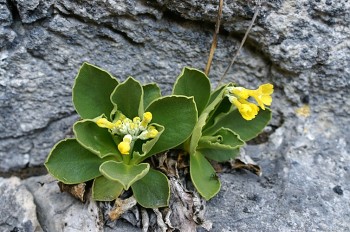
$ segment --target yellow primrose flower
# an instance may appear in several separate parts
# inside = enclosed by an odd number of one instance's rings
[[[239,99],[239,100],[235,97],[234,96],[230,96],[229,98],[230,102],[234,104],[237,108],[240,113],[245,120],[251,120],[255,118],[258,113],[259,109],[256,105],[247,101],[243,99]]]
[[[114,124],[116,128],[120,127],[122,125],[122,121],[121,120],[117,120]]]
[[[131,147],[130,145],[132,140],[132,136],[130,135],[125,135],[123,139],[123,141],[118,144],[118,150],[119,150],[121,154],[126,155],[128,155],[130,151]]]
[[[145,112],[143,115],[143,121],[146,121],[148,124],[152,119],[152,113],[148,112]]]
[[[97,120],[96,123],[99,127],[104,128],[113,129],[115,126],[116,125],[110,122],[106,119],[105,118],[101,118]]]
[[[270,96],[273,92],[273,85],[269,83],[260,85],[258,89],[254,90],[248,90],[249,95],[254,98],[260,107],[264,110],[265,110],[265,105],[270,106],[272,102],[272,97]]]
[[[151,138],[155,138],[157,136],[158,132],[158,131],[154,126],[150,126],[148,129],[148,137]]]
[[[143,118],[140,125],[141,127],[146,128],[148,124],[152,119],[152,113],[148,112],[146,112],[143,114]]]
[[[155,138],[159,132],[158,131],[154,126],[150,126],[146,129],[148,130],[143,131],[138,137],[140,139],[145,140],[153,138]]]
[[[254,104],[243,99],[239,99],[238,101],[242,104],[240,109],[239,107],[238,109],[244,119],[249,120],[251,120],[255,118],[258,113],[259,109],[259,107]]]
[[[249,90],[242,87],[231,87],[230,93],[234,94],[235,95],[239,98],[246,99],[249,97]]]
[[[140,117],[134,117],[133,120],[134,123],[136,124],[140,123],[141,120]]]

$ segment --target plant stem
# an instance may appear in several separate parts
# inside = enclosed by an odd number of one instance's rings
[[[132,154],[127,154],[129,155],[123,155],[123,163],[128,165],[130,163],[131,155]]]
[[[223,4],[223,0],[219,0],[219,3],[218,14],[215,29],[209,55],[207,63],[205,70],[205,74],[208,76],[209,74],[212,61],[213,57],[217,44],[217,38],[219,31],[221,19],[222,13]]]
[[[220,79],[218,83],[218,87],[219,86],[225,77],[235,61],[239,54],[241,49],[243,46],[252,27],[253,26],[256,19],[258,15],[260,7],[261,5],[259,0],[258,3],[258,4],[255,10],[255,12],[252,19],[250,24],[240,44],[240,45],[231,61],[230,65],[229,65]]]

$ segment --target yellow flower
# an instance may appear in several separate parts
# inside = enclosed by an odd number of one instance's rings
[[[134,116],[133,121],[135,124],[139,124],[141,120],[139,117],[135,117]]]
[[[126,155],[128,155],[130,150],[130,143],[124,142],[120,142],[118,145],[118,150],[119,150],[121,154]]]
[[[145,140],[153,138],[155,138],[159,132],[158,131],[154,126],[150,126],[146,129],[148,130],[143,131],[138,137],[140,139]]]
[[[254,90],[248,90],[249,95],[254,98],[260,107],[264,110],[265,110],[265,105],[270,106],[272,102],[272,97],[270,96],[273,92],[273,85],[269,83],[260,85],[258,89]]]
[[[242,87],[232,87],[231,91],[229,92],[235,95],[239,98],[246,99],[249,97],[249,90]]]
[[[148,112],[145,112],[143,115],[143,120],[141,122],[140,126],[143,128],[147,128],[148,123],[152,120],[152,113]]]
[[[158,133],[157,129],[153,126],[150,126],[148,129],[148,137],[151,138],[155,138],[156,137]]]
[[[123,141],[118,144],[118,150],[119,150],[121,154],[126,155],[128,155],[130,151],[131,147],[130,145],[132,140],[132,136],[130,135],[126,135],[123,137]]]
[[[242,99],[237,99],[236,97],[232,96],[229,97],[230,102],[234,104],[237,108],[240,113],[245,120],[251,120],[255,118],[258,113],[259,109],[256,105],[245,100],[241,98]]]
[[[113,129],[115,126],[116,125],[110,122],[106,119],[105,118],[101,118],[97,120],[96,123],[99,127],[104,128]]]
[[[115,127],[117,128],[121,126],[122,125],[122,121],[121,120],[117,120],[114,124]]]

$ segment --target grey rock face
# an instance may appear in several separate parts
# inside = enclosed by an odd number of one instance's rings
[[[11,24],[12,22],[12,15],[8,7],[6,0],[1,0],[0,3],[0,23],[7,26]]]
[[[3,231],[37,232],[42,231],[41,227],[37,219],[36,214],[36,206],[34,203],[32,195],[21,183],[18,177],[13,177],[8,179],[0,178],[0,230]]]
[[[100,214],[101,214],[95,202],[82,203],[66,193],[60,193],[57,183],[51,176],[47,175],[48,176],[34,177],[28,179],[23,183],[32,193],[37,206],[38,216],[44,231],[51,231],[53,232],[57,231],[75,232],[82,231],[99,232],[103,231],[103,222]]]
[[[55,1],[56,0],[35,0],[31,1],[21,0],[17,0],[13,3],[15,4],[22,22],[25,23],[32,23],[48,16],[51,14],[52,6]]]
[[[7,231],[30,232],[39,232],[43,231],[58,232],[64,231],[68,232],[83,231],[98,232],[103,231],[103,219],[100,210],[97,206],[96,202],[90,202],[82,203],[74,198],[70,195],[65,193],[60,193],[57,181],[47,174],[46,176],[34,177],[21,181],[18,177],[13,177],[6,179],[0,177],[0,231]],[[118,221],[113,231],[139,231],[129,224]]]
[[[281,1],[263,1],[258,18],[241,53],[226,79],[251,88],[267,82],[274,83],[273,120],[262,135],[244,150],[262,165],[264,175],[259,179],[243,172],[222,173],[223,187],[221,194],[208,203],[208,216],[213,222],[213,231],[279,230],[290,231],[345,231],[349,230],[349,186],[350,172],[349,162],[350,100],[350,2],[346,0],[335,1],[321,0]],[[198,0],[162,1],[104,1],[30,0],[26,1],[0,0],[0,172],[42,164],[53,145],[59,140],[70,135],[73,122],[78,119],[71,102],[71,86],[81,63],[86,61],[104,68],[121,80],[131,75],[143,82],[157,82],[165,93],[170,93],[172,83],[185,65],[201,69],[205,66],[208,55],[216,18],[217,2]],[[210,77],[215,86],[228,64],[253,16],[256,5],[254,1],[225,1],[223,12],[222,28],[212,66]],[[33,186],[34,197],[38,194]]]
[[[213,231],[346,231],[350,229],[348,221],[350,214],[348,207],[350,198],[348,185],[350,174],[349,163],[350,159],[348,137],[345,132],[350,128],[345,126],[344,130],[325,124],[321,118],[315,121],[311,119],[299,119],[294,126],[302,135],[298,135],[281,127],[270,138],[270,144],[250,145],[244,150],[262,165],[263,174],[260,178],[246,172],[238,172],[226,173],[220,176],[223,186],[218,196],[209,202],[206,216],[214,221]],[[334,133],[338,134],[338,138],[332,137]]]

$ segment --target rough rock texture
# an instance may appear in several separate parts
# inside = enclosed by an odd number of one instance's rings
[[[0,178],[0,231],[9,232],[7,231],[18,232],[39,232],[43,231],[54,232],[79,232],[77,231],[95,232],[108,231],[109,228],[103,229],[103,220],[100,209],[97,206],[96,202],[90,202],[82,203],[66,193],[61,193],[56,181],[50,175],[35,177],[29,178],[23,181],[16,177],[12,177],[7,179]],[[119,221],[114,223],[115,227],[113,231],[138,231],[137,229],[126,223]]]
[[[33,196],[21,183],[20,179],[16,177],[13,177],[8,179],[0,178],[0,231],[10,231],[27,232],[42,231],[41,227],[37,219],[36,212],[36,206],[33,200]]]
[[[90,202],[82,203],[68,194],[66,193],[61,193],[58,187],[57,183],[58,182],[48,175],[47,176],[33,177],[25,180],[23,183],[33,194],[37,209],[38,218],[44,231],[57,231],[76,232],[80,231],[99,232],[103,231],[103,221],[99,210],[97,206],[96,202]]]
[[[238,59],[226,79],[252,88],[262,83],[270,82],[275,85],[273,108],[274,118],[263,135],[248,146],[245,151],[261,164],[264,171],[262,178],[257,178],[243,172],[222,173],[223,187],[221,194],[208,203],[208,215],[214,223],[213,231],[275,231],[350,231],[348,223],[350,219],[349,164],[350,138],[350,102],[348,98],[350,90],[350,1],[308,0],[262,1],[260,14]],[[193,0],[122,1],[114,0],[93,1],[41,0],[0,0],[0,172],[40,165],[55,142],[71,134],[71,126],[77,118],[71,102],[71,86],[81,63],[87,61],[107,69],[122,81],[129,75],[145,82],[154,81],[161,85],[163,93],[169,93],[171,85],[183,66],[188,65],[201,69],[205,66],[216,19],[217,1]],[[254,13],[256,5],[254,1],[234,0],[224,2],[222,28],[210,75],[215,84],[227,66]]]
[[[214,221],[213,231],[348,231],[350,227],[349,221],[350,217],[349,203],[350,197],[349,191],[350,169],[350,150],[347,131],[349,127],[342,129],[331,126],[323,129],[324,123],[318,118],[319,122],[304,118],[297,120],[296,131],[287,130],[283,127],[278,129],[270,138],[270,143],[261,145],[249,146],[244,151],[249,154],[263,167],[263,174],[260,178],[245,172],[238,172],[226,173],[221,176],[223,183],[222,189],[218,196],[208,203],[207,217]],[[338,134],[336,138],[331,135]],[[331,130],[328,134],[325,130]]]

